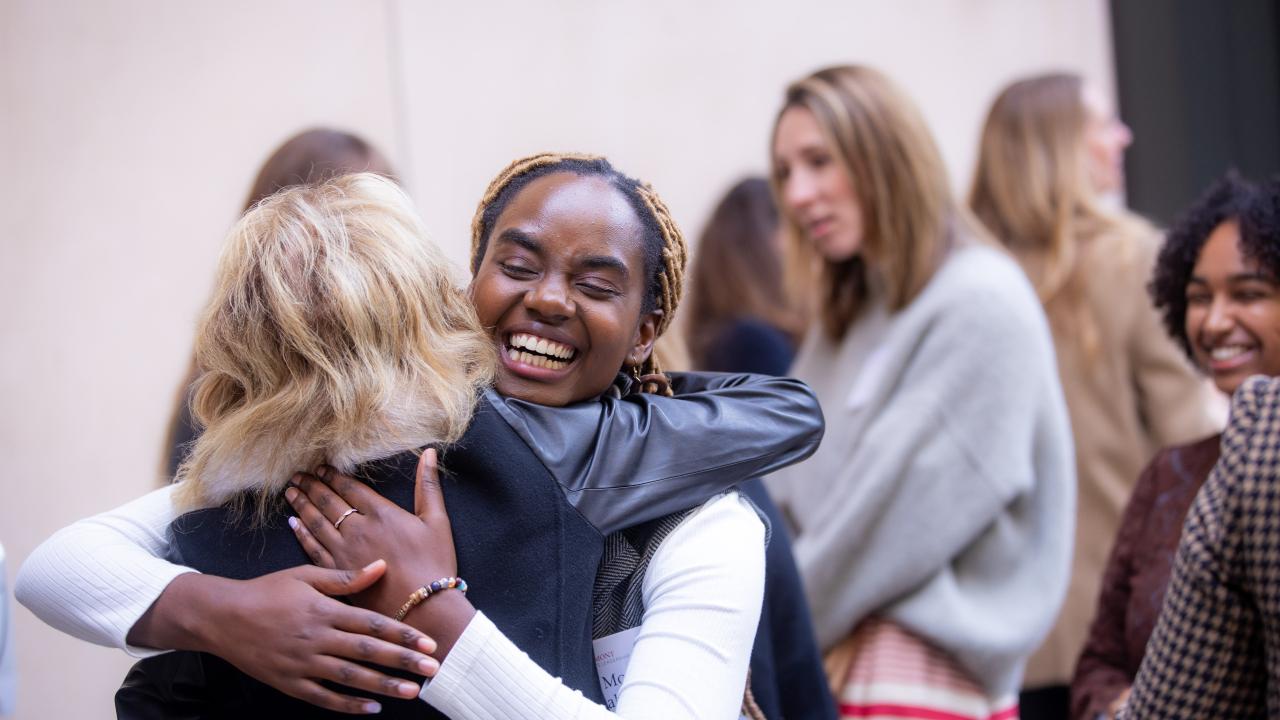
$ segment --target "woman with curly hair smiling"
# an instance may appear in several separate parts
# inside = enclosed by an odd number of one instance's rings
[[[1158,259],[1150,292],[1170,334],[1223,393],[1232,394],[1251,374],[1280,375],[1280,179],[1260,188],[1231,173],[1214,184],[1172,228]],[[1198,441],[1161,450],[1143,472],[1127,507],[1105,573],[1096,615],[1072,682],[1072,718],[1112,717],[1127,696],[1162,605],[1184,519],[1192,502],[1219,457],[1219,434]]]

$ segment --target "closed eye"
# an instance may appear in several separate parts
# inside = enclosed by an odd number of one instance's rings
[[[577,286],[590,296],[600,299],[604,299],[621,296],[620,292],[613,288],[596,283],[588,282],[579,282]]]
[[[514,279],[528,279],[537,275],[536,271],[530,268],[509,263],[499,263],[503,272]]]

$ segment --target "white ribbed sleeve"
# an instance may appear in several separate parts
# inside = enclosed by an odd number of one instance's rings
[[[450,653],[436,677],[424,686],[420,697],[455,720],[490,720],[560,718],[615,720],[702,718],[731,720],[738,718],[747,676],[748,663],[762,603],[764,584],[764,527],[753,509],[734,493],[711,500],[669,534],[651,560],[642,586],[646,612],[625,676],[616,714],[584,698],[539,667],[497,629],[483,614],[477,613]]]
[[[168,525],[178,516],[172,500],[173,486],[166,486],[110,511],[77,522],[61,530],[37,547],[20,567],[15,587],[15,598],[47,624],[77,638],[105,646],[122,648],[135,657],[147,657],[164,651],[130,646],[125,642],[128,632],[176,576],[195,570],[160,559],[168,550]]]

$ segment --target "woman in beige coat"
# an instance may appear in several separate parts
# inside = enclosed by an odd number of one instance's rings
[[[1006,88],[995,101],[984,127],[970,204],[980,219],[1006,244],[1032,280],[1049,317],[1075,441],[1078,477],[1077,529],[1072,575],[1065,604],[1053,631],[1028,664],[1021,705],[1023,718],[1067,718],[1069,683],[1091,620],[1106,559],[1126,501],[1143,466],[1158,447],[1203,437],[1217,430],[1215,397],[1164,332],[1145,290],[1159,245],[1158,231],[1134,214],[1103,208],[1099,196],[1119,190],[1123,182],[1122,153],[1132,139],[1129,130],[1114,116],[1103,96],[1075,75],[1053,74],[1022,80]]]

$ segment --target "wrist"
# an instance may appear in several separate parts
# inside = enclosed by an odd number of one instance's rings
[[[456,590],[446,590],[434,594],[410,610],[405,616],[403,622],[423,632],[437,641],[437,650],[432,656],[443,663],[449,652],[470,623],[476,611],[464,594]]]
[[[167,650],[187,650],[215,652],[213,645],[214,637],[208,635],[208,629],[225,621],[221,616],[227,612],[229,607],[228,599],[236,597],[236,593],[223,585],[236,582],[224,578],[192,572],[183,574],[173,579],[153,604],[130,630],[127,640],[132,645]]]

